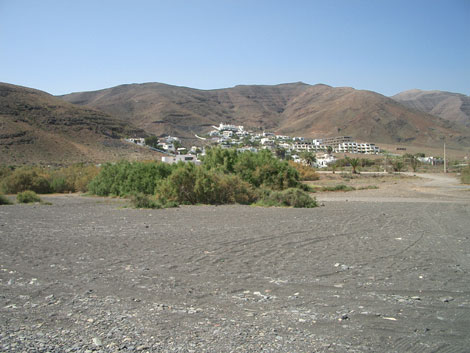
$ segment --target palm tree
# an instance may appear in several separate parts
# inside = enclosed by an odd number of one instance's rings
[[[353,174],[357,174],[357,167],[358,167],[360,163],[360,159],[358,158],[351,158],[346,156],[346,161],[350,164],[352,168],[352,172]]]
[[[314,153],[310,152],[302,152],[300,155],[301,158],[305,160],[305,161],[309,166],[313,166],[311,165],[316,162],[316,156]]]

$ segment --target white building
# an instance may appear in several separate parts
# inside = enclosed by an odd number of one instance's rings
[[[444,160],[438,157],[434,157],[430,156],[428,157],[417,157],[418,160],[422,163],[434,165],[443,164]]]
[[[168,136],[163,139],[163,140],[167,142],[168,143],[180,142],[180,139],[178,137]]]
[[[265,138],[261,138],[260,143],[265,146],[273,146],[274,144],[274,140],[272,140],[272,139],[268,137],[263,137]]]
[[[316,161],[314,164],[315,167],[320,168],[324,168],[333,163],[337,160],[336,159],[333,155],[328,154],[324,154],[321,156],[317,156]]]
[[[341,153],[356,153],[371,154],[375,154],[379,153],[380,149],[374,144],[368,143],[359,143],[352,141],[348,142],[343,142],[339,144],[335,150],[336,152]]]
[[[217,126],[213,126],[213,128],[219,131],[231,131],[235,132],[240,131],[244,131],[244,126],[239,126],[228,124],[226,124],[220,123],[218,127]]]
[[[175,148],[173,144],[171,143],[167,143],[163,142],[162,144],[161,142],[162,149],[168,152],[173,152],[173,153],[175,152]]]
[[[165,156],[162,157],[162,162],[170,164],[172,164],[180,162],[188,163],[188,162],[196,164],[200,164],[200,160],[197,160],[196,156],[188,154],[184,154],[186,155]]]
[[[145,138],[128,138],[130,139],[125,139],[129,142],[134,143],[141,146],[145,146]]]

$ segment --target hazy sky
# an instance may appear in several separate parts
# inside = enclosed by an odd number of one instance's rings
[[[321,83],[372,90],[389,96],[411,88],[446,90],[470,95],[470,0],[363,0],[286,1],[264,0],[185,0],[150,1],[64,0],[0,0],[0,81],[36,88],[55,94],[101,89],[125,83],[146,82],[160,82],[203,89],[223,88],[241,84],[273,84],[301,81],[311,84]]]

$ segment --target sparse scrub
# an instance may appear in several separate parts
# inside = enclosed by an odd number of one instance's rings
[[[357,188],[357,190],[364,190],[375,189],[379,189],[379,187],[375,185],[369,185],[367,186],[362,186]]]
[[[314,168],[300,164],[301,163],[296,163],[292,161],[288,162],[290,166],[296,169],[299,175],[299,180],[304,181],[315,181],[320,179],[320,177]]]
[[[465,184],[470,184],[470,167],[467,167],[461,171],[461,182]]]
[[[39,193],[47,193],[51,192],[51,187],[46,174],[46,177],[40,170],[28,168],[22,168],[14,171],[5,178],[2,183],[1,188],[4,193],[15,194],[26,190],[30,190]]]
[[[12,203],[7,197],[1,194],[0,195],[0,205],[11,205]]]
[[[337,184],[339,185],[331,186],[324,186],[319,189],[322,191],[342,191],[346,192],[348,191],[352,191],[356,190],[354,187],[345,185],[346,184]]]
[[[277,207],[311,208],[318,206],[316,199],[311,197],[308,193],[297,188],[291,188],[280,191],[265,191],[264,194],[256,204],[260,206]]]
[[[17,194],[17,201],[20,203],[30,203],[41,202],[41,200],[39,196],[33,191],[29,190],[27,190]]]
[[[131,196],[131,202],[135,208],[148,208],[152,209],[157,208],[161,208],[161,205],[154,199],[149,195],[148,195],[141,193],[136,193]]]

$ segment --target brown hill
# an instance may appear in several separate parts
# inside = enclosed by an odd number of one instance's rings
[[[323,85],[310,86],[300,95],[290,102],[284,113],[285,119],[279,131],[290,134],[305,130],[304,135],[317,136],[348,135],[353,136],[357,139],[381,143],[404,143],[409,144],[432,145],[439,141],[448,140],[450,144],[456,145],[470,142],[470,131],[461,131],[448,121],[420,112],[412,110],[384,96],[374,92],[357,90],[350,88],[334,88]]]
[[[135,128],[120,119],[113,118],[105,113],[88,108],[73,105],[46,93],[36,90],[4,83],[0,83],[0,164],[9,164],[38,163],[43,164],[68,164],[76,162],[98,162],[140,156],[142,152],[132,145],[124,142],[120,139],[126,135],[140,135],[145,134],[143,130]],[[149,151],[145,150],[144,155],[150,156]]]
[[[279,126],[282,119],[282,113],[289,101],[309,86],[301,83],[272,86],[238,86],[229,89],[209,90],[200,90],[157,83],[138,84],[124,85],[92,92],[74,93],[60,97],[74,104],[86,105],[106,112],[122,119],[131,121],[148,132],[158,135],[176,135],[186,138],[194,138],[194,134],[207,132],[211,126],[221,122],[246,125],[251,128],[275,129]]]
[[[462,94],[442,91],[426,91],[415,89],[399,93],[391,97],[393,99],[408,107],[424,112],[441,117],[442,118],[466,126],[470,126],[470,96],[466,96]]]
[[[470,130],[456,127],[453,123],[434,116],[408,108],[387,97],[373,92],[356,90],[351,88],[336,88],[325,85],[316,85],[312,86],[301,83],[286,84],[271,86],[238,86],[226,89],[208,90],[200,90],[157,83],[125,85],[93,92],[74,93],[60,97],[71,103],[86,105],[132,122],[148,132],[158,135],[170,134],[186,138],[194,138],[194,134],[208,132],[211,126],[220,122],[238,124],[257,129],[266,129],[292,135],[311,137],[350,135],[357,139],[380,143],[400,143],[432,145],[445,140],[456,147],[470,144]]]

